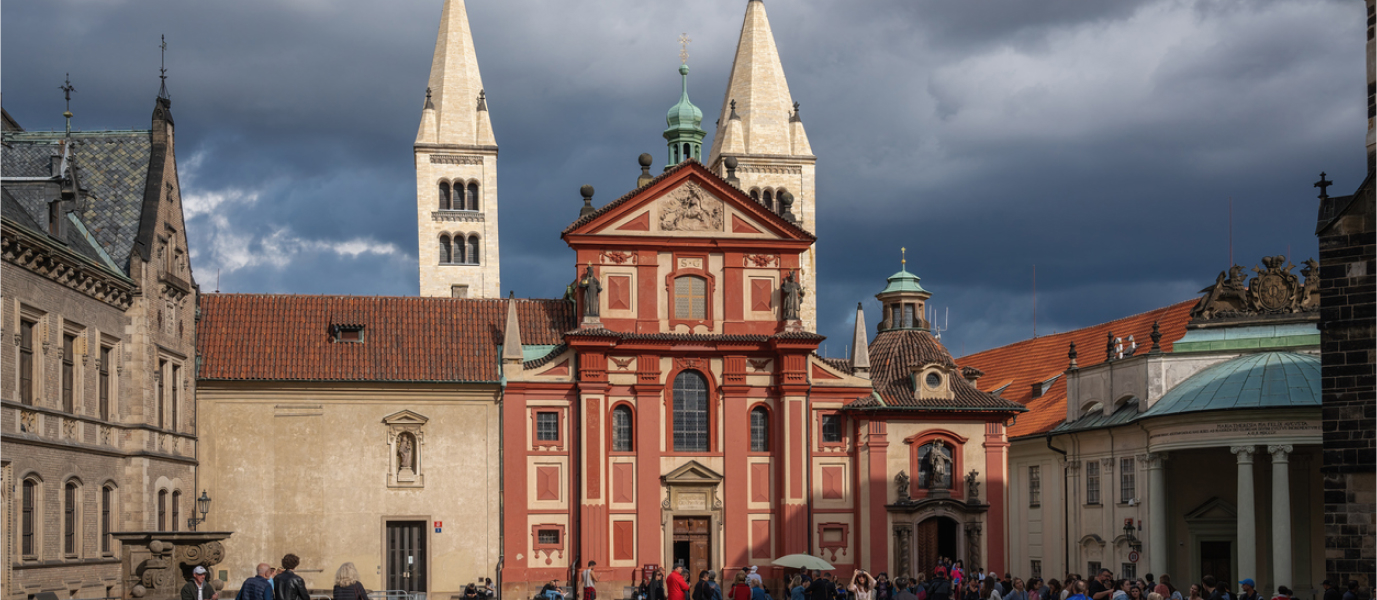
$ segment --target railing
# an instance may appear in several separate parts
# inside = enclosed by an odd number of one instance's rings
[[[426,592],[408,592],[401,590],[378,590],[369,592],[369,600],[425,600]]]

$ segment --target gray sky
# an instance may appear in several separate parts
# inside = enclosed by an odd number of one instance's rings
[[[1227,266],[1230,197],[1235,262],[1252,267],[1265,255],[1291,253],[1294,262],[1316,255],[1314,181],[1327,170],[1338,194],[1351,193],[1364,174],[1364,5],[1355,0],[980,0],[870,0],[866,1],[766,0],[784,68],[818,159],[819,327],[830,355],[842,355],[857,301],[865,301],[872,332],[879,315],[873,296],[897,268],[901,245],[938,310],[951,316],[944,342],[958,356],[1031,336],[1033,269],[1037,265],[1037,332],[1066,331],[1191,298]],[[4,107],[27,129],[62,128],[62,77],[72,73],[74,126],[89,129],[147,128],[157,88],[158,35],[168,35],[167,65],[196,279],[205,291],[221,291],[416,295],[414,142],[442,0],[237,0],[231,3],[158,0],[49,0],[5,3],[0,19]],[[697,2],[470,0],[468,9],[498,144],[504,286],[524,297],[555,297],[574,275],[573,255],[557,234],[578,215],[580,184],[593,184],[598,206],[633,188],[641,151],[663,156],[664,112],[678,99],[678,33],[690,34],[691,96],[713,129],[746,1],[702,0]]]

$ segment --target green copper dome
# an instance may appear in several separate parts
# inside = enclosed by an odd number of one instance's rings
[[[880,294],[885,294],[903,292],[929,293],[919,285],[920,278],[908,272],[905,267],[901,267],[901,270],[888,278],[888,285]]]
[[[701,160],[702,141],[706,133],[701,127],[703,112],[690,101],[687,90],[687,76],[690,68],[684,63],[679,69],[682,79],[681,99],[668,110],[666,121],[668,126],[662,135],[668,142],[668,168],[690,158]]]

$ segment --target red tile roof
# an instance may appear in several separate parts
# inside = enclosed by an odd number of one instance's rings
[[[869,346],[871,366],[872,385],[887,407],[921,408],[934,410],[997,411],[1019,412],[1023,409],[1017,404],[978,390],[963,378],[951,378],[949,384],[954,393],[953,399],[928,399],[920,400],[915,397],[910,367],[934,364],[952,367],[956,366],[947,350],[927,331],[904,329],[880,332]],[[870,402],[860,402],[854,405],[859,408],[874,408]]]
[[[1060,377],[1039,398],[1033,398],[1031,387],[1063,373],[1067,367],[1069,343],[1076,342],[1079,364],[1082,368],[1104,362],[1107,337],[1110,332],[1126,340],[1131,334],[1139,346],[1136,355],[1148,352],[1151,347],[1150,335],[1154,321],[1160,321],[1162,351],[1170,352],[1173,342],[1184,336],[1191,308],[1198,302],[1193,299],[1166,307],[1082,329],[1035,338],[978,353],[959,359],[957,364],[980,369],[986,374],[977,381],[979,390],[991,391],[1009,383],[1000,396],[1028,407],[1030,412],[1019,415],[1016,424],[1007,431],[1010,438],[1046,433],[1062,422],[1066,414],[1066,377]]]
[[[201,358],[199,378],[209,380],[289,380],[490,382],[499,380],[498,345],[502,342],[509,300],[404,297],[225,294],[203,294],[200,299],[201,319],[198,326],[198,348]],[[562,300],[516,300],[523,345],[561,345],[563,333],[576,327],[573,304]],[[331,341],[331,325],[363,325],[363,343]]]

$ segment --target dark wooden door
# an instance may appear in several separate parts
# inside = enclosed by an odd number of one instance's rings
[[[938,520],[930,518],[918,524],[915,535],[915,554],[917,558],[917,573],[924,573],[930,576],[937,563],[939,544],[939,527]]]
[[[1232,543],[1227,541],[1201,541],[1200,545],[1201,577],[1212,574],[1219,582],[1223,582],[1228,590],[1234,580],[1231,573],[1232,565]]]
[[[689,571],[691,581],[696,581],[698,573],[710,569],[710,519],[706,517],[681,517],[674,520],[674,546],[678,555],[676,559],[683,560]]]
[[[409,592],[427,592],[426,543],[426,521],[395,521],[386,523],[387,556],[386,585],[388,590],[399,590]]]

